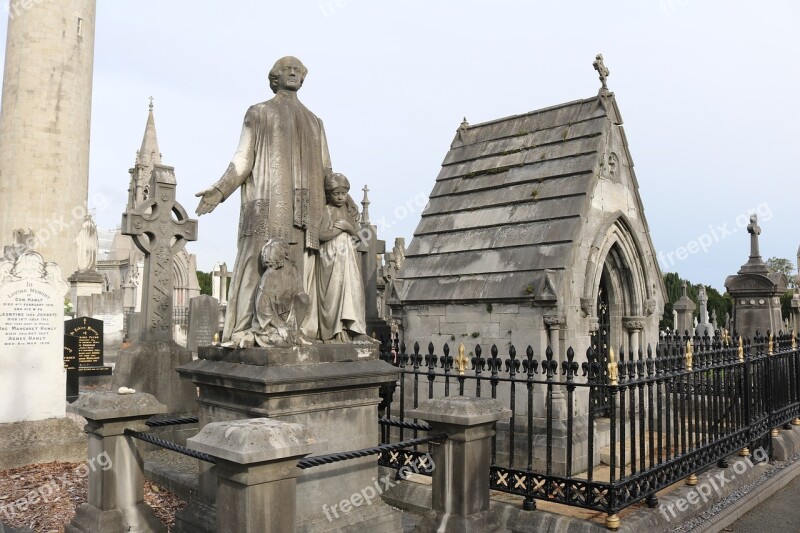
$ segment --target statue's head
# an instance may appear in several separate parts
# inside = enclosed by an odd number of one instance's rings
[[[338,207],[345,205],[346,203],[350,186],[349,180],[343,174],[335,173],[330,173],[325,176],[324,182],[324,186],[328,203]]]
[[[348,192],[350,188],[350,183],[346,176],[340,173],[330,173],[325,176],[324,181],[324,187],[326,192],[330,192],[338,188],[343,188]]]
[[[295,57],[291,56],[286,56],[279,59],[272,68],[269,73],[269,79],[270,87],[275,94],[279,89],[283,89],[293,91],[297,91],[302,85],[308,71],[301,61]]]
[[[290,248],[286,240],[279,238],[275,238],[267,241],[267,243],[262,247],[261,254],[261,261],[265,268],[278,269],[283,267],[290,254]]]

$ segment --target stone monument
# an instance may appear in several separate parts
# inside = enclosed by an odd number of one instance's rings
[[[96,226],[91,216],[87,214],[84,219],[81,229],[74,241],[77,253],[77,264],[78,268],[68,279],[70,286],[70,300],[75,310],[77,316],[89,314],[87,309],[80,308],[83,303],[82,297],[103,293],[103,277],[97,270],[97,256],[99,245],[97,230]]]
[[[296,99],[307,70],[297,58],[288,57],[278,60],[268,76],[276,97],[248,109],[239,148],[227,171],[215,185],[198,193],[201,198],[196,214],[208,213],[240,186],[242,202],[239,229],[239,248],[233,273],[222,346],[198,347],[198,359],[179,367],[180,376],[192,381],[200,390],[200,425],[229,420],[266,417],[306,426],[327,446],[326,453],[364,448],[379,444],[377,417],[380,385],[397,381],[397,370],[379,359],[377,344],[363,338],[353,342],[320,342],[317,274],[321,232],[327,244],[346,231],[356,233],[351,223],[321,226],[324,218],[334,220],[325,203],[324,178],[332,175],[322,123]],[[298,501],[308,503],[297,508],[297,532],[350,531],[401,532],[400,516],[381,501],[330,521],[322,510],[341,501],[341,495],[355,493],[374,483],[378,475],[376,460],[370,457],[307,469],[297,481]],[[176,531],[213,531],[216,477],[208,465],[201,465],[200,496],[176,516]],[[330,202],[345,214],[357,210],[350,196],[333,186],[336,202]],[[338,248],[328,251],[327,261],[338,261]],[[352,261],[352,248],[348,248],[348,261]],[[326,307],[337,304],[326,299]]]
[[[740,269],[737,274],[726,278],[725,287],[734,300],[734,306],[732,319],[734,332],[746,338],[754,336],[757,330],[764,335],[768,330],[777,334],[782,325],[780,296],[786,291],[787,280],[785,275],[773,271],[761,258],[758,238],[761,232],[756,215],[752,214],[747,228],[750,238],[750,255],[748,260]]]
[[[215,334],[219,331],[219,325],[218,316],[219,304],[217,299],[211,296],[206,295],[202,295],[191,299],[189,303],[189,308],[187,342],[187,349],[196,353],[199,346],[209,346],[213,343]]]
[[[191,384],[179,379],[175,371],[177,367],[192,360],[191,351],[178,345],[173,339],[172,318],[173,283],[171,274],[173,255],[183,247],[187,241],[195,241],[197,234],[197,221],[189,218],[183,208],[175,199],[176,182],[173,167],[154,165],[149,198],[132,212],[124,213],[122,219],[122,233],[131,236],[135,244],[145,255],[141,325],[137,338],[131,338],[132,345],[119,351],[114,374],[114,386],[125,386],[154,395],[161,402],[167,405],[170,413],[182,413],[196,411],[196,393]]]
[[[687,290],[687,284],[684,280],[682,283],[682,295],[673,305],[673,310],[677,315],[675,323],[675,331],[681,335],[685,335],[688,331],[690,335],[694,330],[693,317],[693,313],[696,308],[695,303],[688,297]]]
[[[14,247],[15,254],[0,257],[0,370],[0,470],[40,461],[54,460],[58,458],[75,460],[85,454],[85,443],[78,427],[65,419],[66,372],[64,357],[64,297],[68,288],[62,277],[60,269],[54,262],[45,262],[41,255],[33,250]]]
[[[713,336],[714,332],[714,328],[709,320],[708,305],[708,296],[704,285],[700,285],[698,296],[698,301],[700,305],[700,314],[698,322],[694,330],[695,335],[702,336],[706,335]]]

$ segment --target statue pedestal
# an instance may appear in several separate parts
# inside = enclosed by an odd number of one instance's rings
[[[78,298],[82,296],[91,296],[95,294],[101,294],[103,291],[103,278],[101,274],[96,271],[75,271],[68,279],[70,286],[69,297],[75,312],[75,316],[89,316],[85,309],[78,309]]]
[[[169,414],[183,414],[194,413],[197,409],[195,388],[176,374],[176,368],[192,360],[192,352],[171,340],[169,341],[141,341],[119,351],[112,379],[115,388],[123,386],[153,395],[162,403],[167,405]]]
[[[199,409],[200,427],[212,422],[262,417],[303,424],[327,447],[324,454],[370,447],[379,444],[378,406],[380,385],[398,380],[398,370],[379,359],[377,346],[352,344],[316,344],[286,348],[229,349],[218,347],[198,347],[198,359],[177,368],[182,378],[192,381],[199,389]],[[360,506],[344,505],[350,509],[343,512],[341,502],[375,488],[378,477],[377,456],[371,456],[303,470],[297,481],[297,531],[308,532],[346,531],[401,532],[401,517],[377,496],[368,503],[362,500]],[[203,500],[195,507],[207,516],[209,505],[214,503],[216,477],[208,464],[202,463],[200,485]],[[196,527],[191,504],[176,520]],[[179,532],[183,525],[176,524]]]

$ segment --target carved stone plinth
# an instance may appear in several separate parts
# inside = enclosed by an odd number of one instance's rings
[[[177,368],[182,377],[199,387],[199,408],[200,428],[208,423],[262,417],[302,424],[328,445],[324,454],[376,446],[379,441],[379,426],[377,422],[380,385],[397,381],[398,370],[378,358],[378,348],[372,345],[334,344],[316,344],[309,347],[230,349],[219,347],[199,347],[197,359]],[[369,486],[374,486],[378,474],[376,457],[372,456],[304,470],[297,482],[298,500],[297,531],[310,532],[345,531],[365,531],[390,532],[401,531],[400,516],[381,501],[376,500],[345,512],[331,513],[332,509]],[[201,504],[196,507],[204,512],[215,502],[216,476],[208,466],[201,465]],[[178,531],[190,529],[192,507],[177,519],[187,524],[186,528],[179,524]]]

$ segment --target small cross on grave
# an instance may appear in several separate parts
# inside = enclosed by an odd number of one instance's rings
[[[753,213],[750,217],[750,224],[748,224],[747,229],[748,232],[751,236],[751,247],[750,258],[756,258],[760,256],[758,237],[761,233],[761,229],[757,222],[757,215]]]
[[[122,223],[122,234],[131,236],[135,245],[145,254],[142,300],[142,315],[144,322],[141,341],[172,341],[172,331],[171,327],[173,303],[173,289],[172,272],[173,256],[182,249],[187,241],[195,241],[197,237],[197,220],[189,219],[185,210],[175,199],[176,181],[173,166],[154,165],[151,179],[149,199],[132,212],[123,212]]]
[[[219,282],[219,294],[214,294],[213,296],[218,299],[220,305],[227,305],[228,281],[232,276],[232,272],[228,271],[226,263],[222,263],[219,268],[220,269],[213,272],[213,276],[220,278]]]

